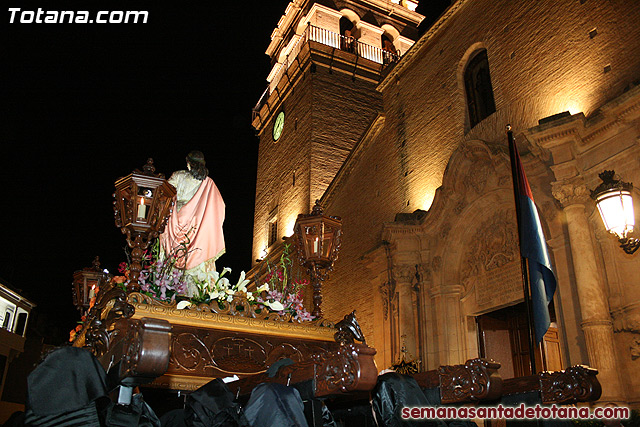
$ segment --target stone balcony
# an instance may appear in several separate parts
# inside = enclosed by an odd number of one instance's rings
[[[282,62],[276,63],[267,79],[269,84],[252,111],[252,123],[255,129],[261,128],[269,119],[278,102],[285,96],[292,84],[306,67],[311,64],[328,68],[330,72],[336,71],[348,74],[354,79],[363,79],[375,83],[379,82],[383,72],[390,66],[398,62],[400,58],[400,52],[393,52],[361,42],[352,37],[347,37],[309,24],[303,34],[294,36],[298,39],[291,44],[291,49]]]

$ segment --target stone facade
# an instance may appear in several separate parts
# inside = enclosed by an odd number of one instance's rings
[[[273,121],[263,129],[260,138],[254,229],[254,259],[260,257],[263,250],[268,247],[268,221],[277,215],[278,223],[278,237],[290,236],[298,213],[309,212],[315,201],[321,197],[353,147],[358,138],[381,107],[381,97],[372,84],[351,79],[341,74],[331,75],[319,67],[315,72],[307,71],[303,81],[298,83],[294,92],[280,104],[279,109],[285,111],[286,116],[281,138],[275,143],[272,137]]]
[[[253,260],[260,258],[269,252],[269,223],[278,220],[278,237],[291,236],[297,213],[308,213],[317,199],[322,196],[354,146],[382,108],[382,95],[376,88],[384,65],[368,59],[366,55],[381,59],[381,34],[390,34],[399,50],[407,50],[413,42],[409,37],[416,37],[420,15],[386,0],[340,2],[335,9],[307,0],[297,0],[290,4],[272,36],[272,41],[267,50],[272,59],[273,68],[268,78],[269,86],[263,98],[255,108],[253,124],[257,131],[260,141],[254,222]],[[357,28],[358,52],[366,56],[345,52],[334,47],[341,45],[339,22],[342,16]],[[272,133],[276,115],[285,111],[285,120],[281,138],[274,142]]]
[[[588,364],[600,370],[604,401],[640,406],[640,344],[640,254],[626,255],[606,232],[587,190],[597,187],[599,172],[613,168],[624,180],[635,183],[636,219],[640,218],[640,24],[640,3],[630,0],[605,2],[562,0],[507,2],[459,0],[424,34],[377,86],[383,102],[355,140],[355,145],[321,199],[327,213],[343,217],[343,244],[334,272],[323,287],[325,316],[336,320],[355,308],[368,343],[376,348],[379,368],[387,367],[398,358],[402,340],[427,370],[439,365],[460,363],[479,354],[475,317],[520,302],[519,261],[505,125],[512,124],[543,225],[559,286],[554,297],[563,365]],[[487,51],[496,111],[472,128],[469,121],[463,75],[467,63],[480,48]],[[570,115],[538,125],[538,120],[569,110]]]

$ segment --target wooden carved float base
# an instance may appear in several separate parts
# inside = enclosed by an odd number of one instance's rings
[[[91,311],[85,326],[74,342],[74,346],[87,347],[98,357],[114,384],[133,386],[144,384],[174,390],[193,391],[215,378],[237,375],[243,379],[230,384],[235,393],[246,394],[261,382],[274,382],[290,385],[306,382],[311,385],[310,394],[315,397],[323,397],[368,394],[376,384],[378,373],[374,360],[376,351],[362,343],[355,343],[354,338],[363,341],[354,312],[333,327],[317,323],[297,323],[285,321],[277,316],[245,317],[231,311],[215,313],[215,307],[186,310],[178,310],[171,304],[152,303],[138,294],[127,294],[121,288],[113,287],[106,290]],[[472,359],[461,365],[443,366],[438,369],[413,375],[422,388],[439,388],[441,403],[446,404],[497,400],[502,396],[534,391],[539,392],[543,403],[568,403],[598,400],[601,392],[596,370],[583,366],[572,367],[562,371],[541,373],[533,376],[502,380],[498,373],[499,363],[482,359]],[[269,377],[265,372],[275,361],[289,358],[293,364],[281,367],[275,376]]]
[[[592,402],[599,399],[602,391],[601,386],[597,378],[598,370],[582,365],[576,365],[561,371],[554,371],[542,372],[534,376],[527,376],[504,380],[503,395],[510,395],[535,391],[540,392],[541,399],[543,404],[570,404],[578,402]]]
[[[368,392],[375,386],[378,374],[374,359],[376,353],[375,349],[362,344],[347,344],[338,346],[336,350],[314,355],[308,360],[286,366],[281,367],[273,377],[263,374],[247,377],[229,384],[230,389],[236,394],[241,395],[247,394],[257,385],[261,383],[278,383],[286,385],[292,385],[311,380],[312,388],[312,395],[316,397],[326,397],[345,393],[362,392]]]
[[[499,397],[502,390],[502,379],[498,373],[501,364],[489,360],[477,358],[469,360],[464,365],[452,365],[442,366],[435,370],[414,374],[413,376],[422,388],[439,388],[442,404],[491,400]]]
[[[317,365],[320,360],[330,360],[334,357],[343,360],[347,357],[345,351],[340,351],[341,345],[334,341],[335,328],[309,323],[295,323],[244,317],[198,310],[179,310],[170,307],[146,304],[134,304],[135,310],[134,318],[161,318],[171,324],[171,335],[169,347],[170,358],[167,370],[149,385],[153,386],[186,391],[194,390],[205,384],[214,378],[222,378],[234,375],[241,377],[254,376],[263,374],[271,364],[286,357],[296,363],[314,361]],[[361,349],[355,357],[357,363],[363,353],[371,362],[364,364],[361,371],[370,375],[377,375],[377,370],[373,361],[374,350],[364,346],[367,350]]]

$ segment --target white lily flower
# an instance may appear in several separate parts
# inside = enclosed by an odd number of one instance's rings
[[[220,276],[224,276],[227,273],[231,272],[231,268],[225,267],[221,273]]]
[[[233,295],[229,295],[227,298],[227,302],[232,302],[233,298]]]
[[[196,276],[198,281],[202,282],[206,280],[207,278],[207,274],[203,271],[199,271]]]
[[[179,302],[178,303],[176,307],[178,309],[184,309],[189,307],[192,306],[192,303],[189,301],[184,300]]]
[[[236,285],[238,289],[244,288],[245,289],[246,289],[246,285],[250,282],[249,281],[248,279],[245,279],[245,273],[246,272],[242,271],[241,272],[237,285]]]
[[[209,295],[210,299],[213,300],[218,299],[220,295],[218,291],[216,290],[209,293]]]
[[[254,301],[255,299],[254,295],[252,294],[254,293],[247,293],[247,300],[250,301]]]
[[[228,279],[223,277],[222,277],[219,282],[219,287],[225,289],[231,288],[230,287],[230,283]]]
[[[210,272],[209,271],[209,275],[211,279],[212,284],[213,283],[217,282],[220,276],[220,274],[216,271],[215,270]]]
[[[263,285],[258,288],[257,287],[257,292],[260,293],[264,291],[269,291],[269,285],[268,283],[264,283],[264,285]]]
[[[266,305],[270,308],[275,311],[280,311],[284,310],[284,307],[281,302],[277,301],[269,301],[264,303]]]

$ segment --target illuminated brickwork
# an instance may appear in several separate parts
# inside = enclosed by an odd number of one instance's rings
[[[633,273],[640,268],[640,258],[626,257],[605,232],[589,199],[565,202],[562,195],[569,189],[582,195],[598,183],[597,174],[608,167],[640,187],[640,16],[638,1],[551,0],[508,2],[455,0],[449,10],[425,33],[377,87],[382,103],[373,92],[361,91],[356,95],[375,102],[353,116],[366,118],[354,129],[343,111],[326,108],[339,101],[350,110],[366,107],[352,103],[346,82],[318,102],[303,85],[296,89],[314,123],[307,132],[309,144],[299,142],[291,153],[302,152],[315,163],[309,165],[303,203],[291,208],[291,219],[322,192],[326,213],[343,217],[344,242],[335,269],[323,287],[325,316],[335,321],[355,308],[367,341],[378,350],[377,360],[381,370],[397,358],[403,334],[412,353],[429,369],[478,356],[476,316],[506,306],[496,298],[493,306],[479,307],[477,295],[484,295],[465,269],[474,260],[468,249],[473,241],[488,234],[477,228],[513,206],[504,125],[513,125],[544,225],[559,284],[555,299],[564,365],[586,363],[598,368],[604,385],[603,400],[640,406],[640,381],[633,373],[640,369],[640,345],[637,341],[640,291]],[[480,50],[486,48],[496,111],[471,128],[463,76],[467,62]],[[328,162],[314,130],[323,129],[322,142],[344,157],[355,142],[351,155],[331,183],[340,162]],[[261,165],[268,157],[273,170],[284,171],[276,159],[289,163],[292,155],[265,150],[261,137]],[[270,208],[257,202],[254,250]],[[319,73],[304,85],[332,84],[337,75]],[[587,248],[594,260],[587,274],[579,248]],[[567,111],[571,115],[539,126],[538,120]],[[274,179],[259,169],[258,192]],[[418,218],[405,215],[418,209],[428,211]],[[573,234],[576,217],[586,225]],[[497,223],[498,233],[510,224]],[[584,295],[605,295],[591,301]],[[391,288],[395,300],[385,296]]]

